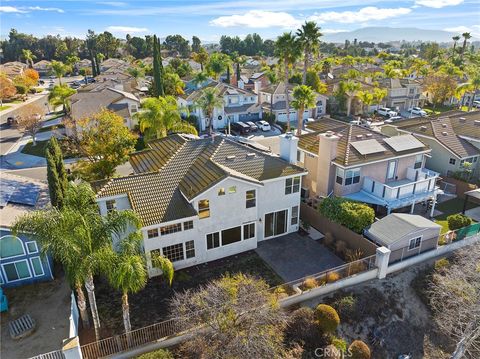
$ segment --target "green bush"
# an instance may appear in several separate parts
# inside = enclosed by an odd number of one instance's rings
[[[174,357],[170,351],[164,349],[160,349],[153,352],[148,353],[138,356],[137,359],[174,359]]]
[[[347,295],[339,299],[334,302],[334,306],[338,312],[341,314],[343,319],[352,315],[354,311],[356,303],[356,299],[351,295]]]
[[[335,337],[333,337],[332,340],[332,345],[340,351],[344,353],[347,349],[347,344],[345,340],[341,338]]]
[[[357,233],[362,233],[363,229],[367,227],[373,223],[376,214],[372,208],[365,204],[338,197],[328,197],[321,202],[318,209],[321,214],[329,219],[342,225]]]
[[[359,340],[354,340],[356,341],[353,341],[349,348],[349,352],[350,354],[349,358],[354,359],[370,359],[371,355],[370,349],[369,348],[363,341]]]
[[[328,305],[324,304],[319,304],[315,310],[315,316],[317,320],[318,324],[320,328],[323,333],[330,333],[334,332],[340,323],[340,319],[336,310],[332,307]]]
[[[22,94],[22,95],[27,93],[28,89],[27,86],[26,86],[22,84],[15,84],[15,86],[17,94]]]
[[[461,214],[454,214],[447,217],[448,226],[450,230],[456,230],[470,225],[472,222],[470,218]]]

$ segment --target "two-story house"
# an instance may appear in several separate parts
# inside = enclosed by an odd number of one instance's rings
[[[421,83],[417,80],[406,78],[404,79],[390,78],[379,79],[379,85],[387,90],[387,95],[383,101],[385,102],[387,107],[401,111],[405,111],[412,107],[422,106],[425,99],[426,99],[422,94],[422,90]]]
[[[309,123],[307,128],[311,133],[302,135],[299,139],[297,164],[308,170],[303,189],[305,197],[323,197],[332,195],[344,197],[374,205],[379,209],[384,206],[387,213],[399,208],[410,206],[413,213],[415,204],[431,199],[435,201],[437,193],[436,182],[439,174],[425,168],[425,161],[431,150],[423,143],[411,135],[390,137],[363,127],[331,119],[325,118],[318,121]]]
[[[287,122],[286,98],[285,89],[285,82],[281,82],[278,84],[273,84],[259,90],[259,100],[264,112],[270,112],[274,114],[277,121],[282,122]],[[314,118],[325,115],[326,111],[327,96],[316,93],[316,107],[312,109],[305,109],[303,116],[303,119]],[[290,106],[290,121],[297,121],[297,110]],[[295,85],[288,84],[289,97],[290,105],[293,99],[292,92]]]
[[[262,117],[262,109],[258,102],[258,95],[251,91],[243,89],[225,83],[209,80],[197,87],[187,86],[184,95],[180,96],[177,100],[179,107],[188,108],[190,113],[197,116],[199,123],[199,128],[203,131],[207,129],[208,122],[206,117],[202,110],[196,104],[198,100],[202,95],[202,89],[209,87],[217,89],[216,90],[223,103],[221,107],[215,108],[213,115],[213,128],[218,129],[227,128],[229,124],[240,121],[259,121]]]
[[[136,174],[93,183],[97,193],[97,201],[102,215],[113,209],[133,209],[142,219],[143,246],[146,254],[150,276],[159,275],[159,271],[151,265],[151,252],[162,254],[169,258],[177,269],[191,266],[221,258],[256,248],[259,241],[270,239],[299,230],[300,187],[305,170],[295,165],[297,138],[283,135],[284,152],[282,158],[265,153],[222,136],[195,140],[178,134],[148,143],[148,149],[133,154],[129,160]]]
[[[472,176],[478,180],[480,176],[480,111],[465,112],[461,111],[451,111],[441,115],[429,118],[414,118],[402,121],[397,123],[382,127],[382,132],[391,135],[395,135],[409,133],[420,139],[432,149],[432,155],[426,159],[426,165],[433,170],[438,172],[445,176],[450,176],[455,173],[467,170],[467,163]]]

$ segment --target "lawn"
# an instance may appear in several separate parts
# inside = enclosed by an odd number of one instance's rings
[[[4,105],[0,106],[0,111],[6,110],[7,109],[11,107],[12,106],[7,105]]]
[[[36,142],[36,146],[33,146],[33,142],[31,141],[30,141],[25,145],[21,151],[22,153],[36,156],[41,157],[45,157],[45,150],[47,145],[49,141],[45,140],[46,141],[38,141]],[[75,156],[71,155],[73,154],[67,153],[65,149],[63,149],[64,158],[71,158]],[[60,145],[62,145],[62,141],[59,141]],[[38,132],[42,132],[44,131],[40,131]]]
[[[447,217],[453,214],[461,213],[463,209],[464,204],[464,200],[459,198],[455,198],[450,200],[437,204],[436,209],[444,213],[443,214],[435,217],[435,222],[442,226],[442,233],[446,233],[448,230],[448,226]],[[469,202],[467,205],[467,210],[474,208],[479,206],[474,203]]]
[[[282,279],[266,265],[264,261],[253,251],[249,251],[240,254],[204,264],[180,270],[175,273],[174,279],[171,288],[159,277],[151,278],[144,289],[138,293],[129,295],[129,299],[132,328],[136,329],[166,320],[169,316],[169,301],[175,293],[197,288],[201,285],[218,278],[228,273],[233,274],[240,272],[264,279],[271,287],[283,283]],[[105,336],[123,332],[121,293],[112,289],[104,278],[97,278],[95,282],[97,302],[101,321],[105,331]]]
[[[447,106],[443,105],[439,106],[435,106],[435,109],[434,107],[429,105],[422,108],[429,114],[433,114],[437,115],[447,111],[458,110],[458,107],[456,106]],[[468,107],[464,107],[467,109],[468,109]]]

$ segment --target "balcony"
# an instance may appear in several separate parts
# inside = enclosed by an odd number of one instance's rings
[[[398,208],[422,201],[426,200],[434,195],[436,190],[436,183],[439,173],[423,168],[418,169],[412,168],[407,168],[407,178],[386,183],[379,182],[367,176],[363,177],[362,190],[345,197],[353,199],[360,200],[364,202],[382,205],[391,209]]]

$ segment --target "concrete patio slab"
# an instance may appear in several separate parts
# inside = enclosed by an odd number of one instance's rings
[[[284,236],[260,242],[256,251],[263,260],[283,279],[288,282],[292,281],[330,269],[344,264],[344,262],[322,244],[306,236],[301,236],[295,232]]]
[[[480,222],[480,207],[475,207],[477,208],[470,209],[466,211],[465,210],[465,215],[471,218],[477,222]]]

